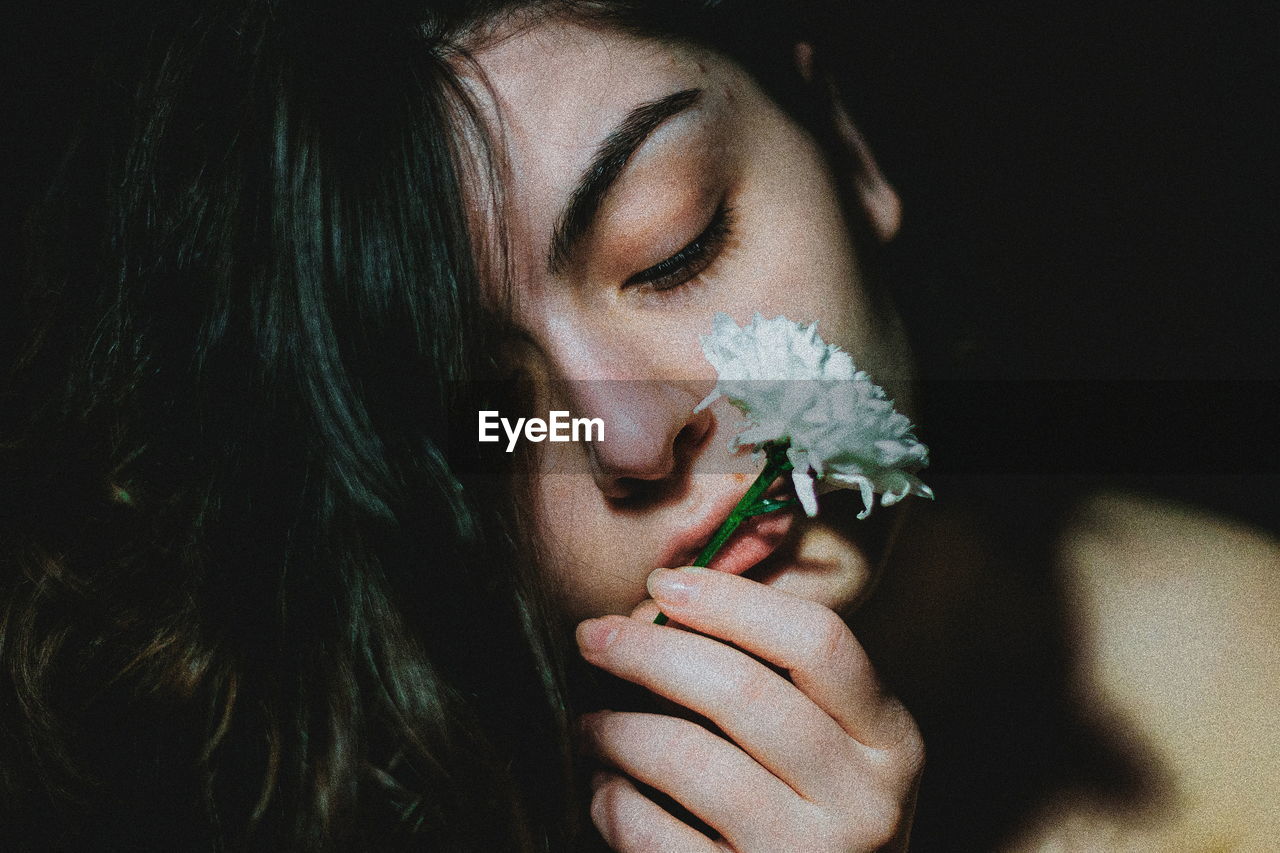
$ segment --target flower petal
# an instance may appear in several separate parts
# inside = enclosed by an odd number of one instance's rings
[[[702,336],[703,353],[718,372],[716,389],[694,409],[699,412],[722,395],[745,414],[747,423],[730,444],[731,449],[786,443],[794,469],[792,477],[800,501],[809,516],[817,514],[817,492],[840,488],[858,488],[865,508],[857,517],[864,518],[873,510],[875,492],[883,493],[882,504],[891,505],[911,494],[932,498],[933,493],[913,473],[928,464],[928,449],[916,439],[911,422],[895,409],[882,388],[874,384],[867,373],[856,369],[849,354],[819,338],[816,322],[804,327],[782,316],[766,320],[758,311],[749,324],[740,328],[727,314],[716,314],[711,335]]]
[[[817,496],[815,492],[813,478],[809,472],[797,469],[792,471],[792,479],[796,494],[805,512],[808,517],[815,517],[818,511]]]

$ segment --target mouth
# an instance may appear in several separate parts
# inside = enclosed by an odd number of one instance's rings
[[[743,574],[772,555],[786,539],[797,519],[795,509],[784,509],[745,519],[712,559],[708,568],[736,575]],[[732,510],[742,495],[734,495],[696,525],[678,535],[672,545],[664,554],[663,567],[691,565]],[[788,478],[780,478],[765,492],[766,499],[784,499],[790,495]]]

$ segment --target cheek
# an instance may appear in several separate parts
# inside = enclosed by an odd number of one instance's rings
[[[590,554],[591,519],[580,507],[588,486],[585,477],[566,474],[549,474],[544,472],[540,475],[533,491],[534,509],[538,537],[546,563],[544,567],[554,585],[564,595],[569,596],[589,579],[585,576]]]
[[[569,459],[557,460],[563,453],[557,449],[565,446],[543,442],[539,447],[539,472],[532,492],[538,536],[549,558],[555,563],[564,563],[585,549],[584,544],[589,541],[592,528],[585,504],[593,486],[586,472],[578,473],[568,466]]]
[[[781,314],[803,323],[818,321],[819,333],[830,343],[837,343],[852,353],[859,366],[874,358],[875,331],[862,278],[838,199],[822,166],[801,160],[800,165],[764,175],[742,199],[743,217],[744,233],[754,234],[737,264],[739,279],[725,288],[735,308],[729,312],[742,321],[758,310],[767,318]]]
[[[560,467],[540,475],[533,492],[535,520],[545,562],[544,566],[564,613],[573,621],[594,616],[629,613],[645,596],[644,581],[647,569],[629,570],[629,562],[618,560],[617,532],[602,509],[596,485],[588,472]]]

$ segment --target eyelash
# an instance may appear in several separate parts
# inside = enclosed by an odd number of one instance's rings
[[[690,282],[708,269],[718,256],[732,231],[733,221],[733,210],[722,202],[717,208],[706,228],[690,243],[668,258],[628,278],[622,287],[627,288],[643,286],[647,289],[659,293],[674,290]]]

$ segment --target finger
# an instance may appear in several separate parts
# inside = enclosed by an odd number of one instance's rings
[[[747,654],[709,637],[611,615],[580,623],[577,638],[587,661],[707,717],[748,754],[801,795],[816,801],[828,798],[832,791],[847,786],[849,779],[867,768],[858,754],[862,749],[837,723],[790,682]]]
[[[875,749],[890,749],[919,738],[912,717],[895,698],[887,694],[862,646],[838,615],[822,605],[739,576],[692,567],[658,570],[649,575],[649,590],[664,612],[697,631],[726,640],[786,670],[797,687],[856,740]]]
[[[629,617],[637,621],[644,621],[653,622],[654,618],[661,612],[660,606],[652,599],[645,599],[630,612]],[[668,624],[673,626],[677,623],[669,622]]]
[[[584,730],[595,755],[640,781],[666,793],[719,832],[737,849],[763,850],[780,848],[780,827],[798,825],[801,809],[807,806],[794,792],[739,748],[690,721],[665,715],[629,712],[599,712],[584,717]]]
[[[632,620],[654,623],[655,619],[662,611],[661,606],[652,599],[646,599],[636,606],[628,615]],[[688,627],[674,619],[670,619],[668,614],[667,627],[688,631]]]
[[[628,780],[616,774],[597,773],[592,782],[593,792],[590,811],[592,821],[610,848],[621,853],[720,853],[721,848],[701,833],[680,821],[646,797]]]

